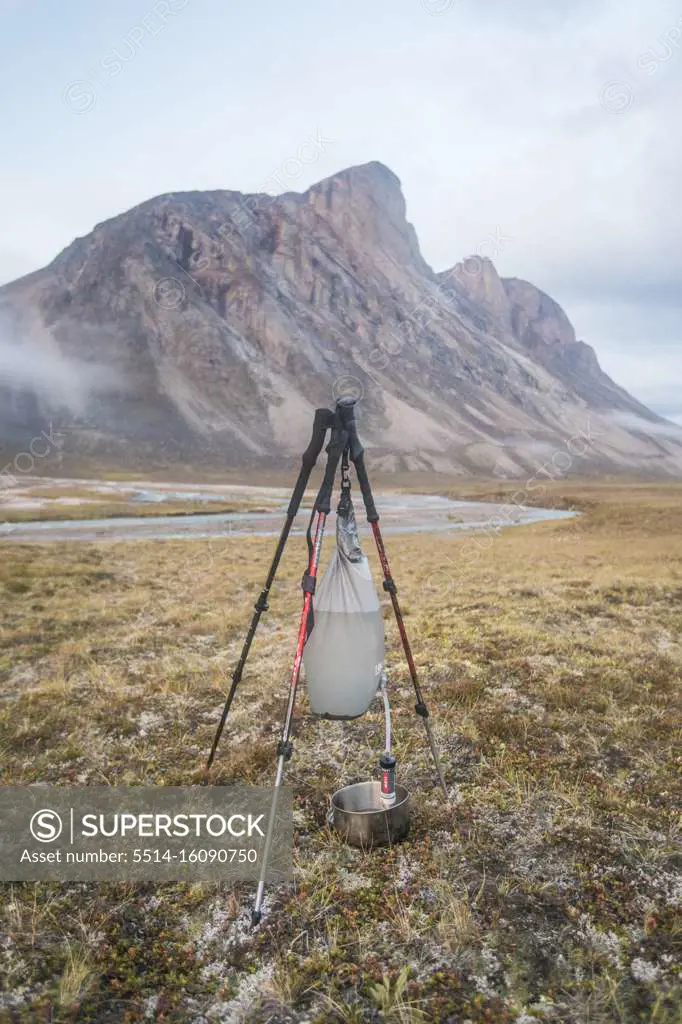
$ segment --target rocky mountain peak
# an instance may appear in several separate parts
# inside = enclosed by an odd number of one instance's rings
[[[369,245],[374,246],[388,257],[417,264],[422,271],[427,267],[420,253],[417,237],[413,227],[407,220],[406,203],[400,180],[395,173],[378,160],[346,169],[312,186],[306,194],[308,201],[321,216],[360,247]]]
[[[455,266],[443,276],[452,278],[459,290],[473,303],[489,314],[505,328],[510,328],[510,303],[504,284],[490,258],[472,255]]]
[[[364,203],[374,203],[379,207],[385,209],[398,208],[405,214],[405,203],[400,180],[396,174],[380,161],[373,161],[345,169],[313,185],[306,194],[314,196],[321,194],[330,197],[330,208],[336,204],[341,205],[350,201]]]
[[[602,374],[596,354],[590,346],[576,339],[575,331],[563,308],[548,295],[528,282],[513,278],[503,280],[504,290],[508,298],[511,327],[515,337],[533,356],[538,362],[549,368],[562,366],[564,370],[582,380],[598,379]]]
[[[508,278],[503,280],[503,290],[507,298],[515,333],[530,346],[541,343],[569,346],[575,343],[576,339],[575,331],[566,314],[559,304],[535,286],[525,281],[514,278]]]

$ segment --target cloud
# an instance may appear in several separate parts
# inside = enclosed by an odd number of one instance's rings
[[[673,386],[682,395],[682,247],[682,208],[676,200],[682,142],[674,128],[682,82],[682,11],[677,3],[655,0],[646,5],[599,1],[593,4],[552,4],[553,12],[536,21],[536,2],[508,6],[504,53],[500,37],[490,34],[487,48],[479,36],[491,11],[503,18],[502,0],[485,0],[466,8],[466,29],[480,39],[472,51],[485,69],[481,76],[464,69],[466,102],[479,127],[478,134],[457,120],[462,141],[460,166],[452,172],[450,185],[430,180],[431,196],[440,196],[471,252],[487,224],[497,224],[514,239],[497,261],[501,274],[528,279],[560,302],[581,338],[594,346],[604,368],[619,383],[661,412],[657,391]],[[427,259],[436,251],[439,270],[450,260],[454,234],[445,216],[441,230],[434,225],[420,232]],[[625,110],[609,109],[603,89],[616,82],[628,100]],[[496,143],[481,159],[492,124]],[[473,91],[483,76],[487,82],[477,97]]]

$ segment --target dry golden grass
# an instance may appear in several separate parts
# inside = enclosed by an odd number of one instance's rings
[[[541,502],[585,511],[575,520],[472,534],[387,537],[386,542],[454,801],[452,812],[442,804],[392,620],[386,608],[399,778],[415,795],[411,837],[396,849],[368,854],[345,847],[323,824],[327,797],[337,785],[374,775],[384,733],[380,706],[356,723],[326,723],[310,717],[303,695],[296,716],[295,753],[288,771],[297,802],[296,883],[269,892],[264,923],[255,934],[243,926],[253,886],[6,885],[0,920],[0,1010],[25,1021],[218,1021],[242,1005],[250,1022],[273,1021],[565,1021],[574,1024],[643,1021],[680,1024],[681,867],[682,486],[571,481],[551,486]],[[273,540],[226,538],[222,549],[202,541],[93,545],[0,545],[0,768],[4,784],[186,784],[199,778],[236,659],[272,554]],[[216,784],[238,778],[270,785],[300,605],[304,540],[293,538],[282,566],[212,775]],[[449,484],[452,495],[506,500],[523,485]]]

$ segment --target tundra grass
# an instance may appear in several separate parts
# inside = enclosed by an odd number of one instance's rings
[[[381,708],[353,723],[324,723],[311,716],[303,694],[298,706],[288,781],[295,790],[295,881],[269,890],[261,927],[248,928],[253,885],[5,884],[0,912],[0,1020],[65,1022],[345,1022],[416,1021],[592,1024],[682,1021],[681,683],[682,679],[682,487],[601,485],[569,481],[544,498],[584,510],[575,520],[460,535],[404,535],[386,541],[453,802],[443,805],[390,610],[385,610],[400,781],[414,794],[410,837],[392,850],[367,854],[343,845],[324,823],[328,797],[337,786],[373,776],[384,739]],[[198,782],[234,665],[272,554],[273,540],[228,538],[222,543],[200,541],[121,544],[0,545],[0,767],[3,784],[174,785]],[[304,540],[291,538],[211,779],[271,784],[300,607]]]
[[[273,510],[255,502],[241,501],[184,501],[176,500],[150,504],[131,501],[86,501],[77,505],[67,505],[52,503],[40,509],[26,509],[0,506],[0,523],[20,524],[29,522],[52,521],[57,522],[117,518],[153,518],[162,516],[209,515],[244,512],[268,512]]]

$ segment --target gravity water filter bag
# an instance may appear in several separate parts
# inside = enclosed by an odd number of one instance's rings
[[[306,684],[313,713],[327,718],[352,719],[363,715],[369,708],[381,685],[385,654],[384,627],[382,610],[371,575],[369,564],[360,547],[353,505],[348,496],[343,496],[339,507],[336,526],[336,548],[329,565],[321,580],[314,599],[314,625],[304,648],[303,656]]]

